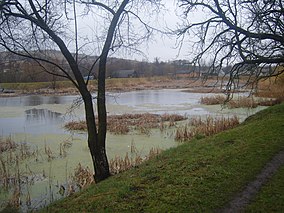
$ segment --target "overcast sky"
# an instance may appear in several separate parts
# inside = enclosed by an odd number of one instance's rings
[[[176,36],[169,37],[155,32],[155,36],[147,43],[144,43],[143,46],[140,46],[139,50],[142,50],[145,55],[137,54],[123,53],[123,51],[115,54],[110,54],[110,56],[127,58],[132,59],[143,60],[154,61],[155,58],[159,58],[160,61],[164,61],[182,59],[187,59],[185,52],[187,51],[180,52],[177,48]],[[178,21],[179,23],[179,18],[176,13],[176,6],[177,0],[164,0],[163,3],[165,6],[165,8],[161,10],[158,20],[151,21],[150,25],[166,32],[166,28],[175,29],[177,26]],[[81,26],[86,26],[86,21],[89,28],[91,28],[95,19],[88,18],[84,19]],[[87,27],[81,30],[83,31],[88,30]],[[92,35],[94,36],[97,34],[95,33]],[[187,48],[183,48],[184,50]]]
[[[147,47],[144,51],[150,61],[153,61],[156,57],[163,61],[183,59],[187,59],[186,53],[186,49],[185,47],[183,48],[179,51],[176,38],[178,37],[174,36],[167,36],[159,34],[155,36],[154,36],[153,40],[149,42],[148,46]],[[171,29],[176,29],[177,25],[180,21],[180,17],[177,16],[176,11],[176,0],[165,0],[164,2],[166,11],[162,11],[160,26],[157,27],[162,29],[166,27],[167,27]]]
[[[177,43],[176,36],[171,36],[171,37],[160,35],[156,35],[153,40],[149,45],[146,51],[147,54],[149,58],[149,60],[153,60],[156,57],[163,61],[180,59],[184,59],[186,56],[185,51],[179,52],[179,50],[177,47]],[[163,21],[159,24],[163,25],[159,27],[164,28],[166,24],[169,29],[175,29],[177,26],[178,22],[180,22],[179,18],[176,13],[176,1],[174,0],[167,0],[169,1],[165,1],[164,0],[167,11],[164,11],[163,18],[161,19],[164,19],[164,24]]]

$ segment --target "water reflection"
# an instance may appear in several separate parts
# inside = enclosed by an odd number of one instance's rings
[[[63,118],[61,118],[61,113],[51,111],[47,109],[38,109],[34,108],[25,111],[26,115],[26,121],[31,122],[38,122],[43,121],[47,123],[55,121],[59,121]]]
[[[24,107],[25,106],[37,106],[43,104],[63,104],[67,102],[68,102],[64,96],[28,96],[22,99]]]

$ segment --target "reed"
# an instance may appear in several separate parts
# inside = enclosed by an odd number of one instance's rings
[[[227,101],[227,99],[225,96],[219,95],[214,95],[216,96],[201,97],[200,102],[201,104],[210,105],[224,104],[229,108],[231,109],[236,108],[255,108],[258,106],[270,106],[281,103],[284,99],[284,97],[282,101],[280,98],[275,99],[269,98],[254,98],[253,96],[249,97],[240,96],[240,97],[232,99]]]
[[[86,187],[94,182],[93,174],[89,168],[90,167],[85,167],[83,166],[79,163],[77,167],[75,168],[74,173],[71,178],[74,183],[81,189]],[[69,190],[68,194],[72,193],[72,192],[74,188],[70,187],[73,184],[70,184],[69,189]]]
[[[67,149],[69,149],[72,145],[72,144],[71,140],[67,139],[68,140],[65,140],[59,144],[59,153],[60,157],[66,157],[67,155]]]
[[[175,126],[176,122],[188,119],[186,118],[188,117],[176,114],[166,114],[160,115],[156,114],[144,113],[142,114],[134,114],[112,115],[108,116],[107,122],[107,126],[109,131],[114,134],[126,134],[132,131],[136,131],[140,133],[140,134],[144,134],[149,135],[152,128],[159,128],[162,132],[165,128]],[[65,128],[69,130],[73,130],[86,131],[86,125],[85,121],[73,121],[66,124]]]
[[[237,116],[230,117],[230,118],[219,117],[213,118],[212,116],[208,116],[204,119],[200,118],[194,118],[187,124],[178,128],[176,131],[175,138],[176,141],[183,141],[181,142],[192,140],[190,139],[196,138],[198,139],[204,137],[213,135],[218,133],[232,128],[238,125],[239,124],[239,120]]]
[[[255,108],[261,104],[254,98],[252,97],[246,97],[242,96],[240,97],[236,98],[238,99],[233,99],[228,102],[228,107],[232,109],[233,108]]]
[[[209,96],[201,97],[200,102],[201,104],[210,105],[224,104],[226,100],[226,97],[223,95],[216,95],[212,96]]]
[[[15,187],[11,198],[9,201],[9,206],[11,206],[18,209],[20,207],[21,203],[21,196],[20,196],[21,194],[20,189],[19,187]]]
[[[48,157],[48,161],[52,161],[50,160],[54,159],[53,153],[50,148],[50,147],[45,144],[44,151],[44,152],[47,156]]]
[[[27,163],[26,159],[34,159],[35,161],[39,161],[39,156],[48,156],[41,159],[45,161],[50,161],[56,157],[58,157],[54,151],[45,143],[44,148],[39,150],[37,146],[34,148],[26,142],[16,142],[11,139],[11,137],[1,137],[0,140],[0,188],[5,190],[5,193],[9,193],[8,201],[4,203],[14,208],[18,208],[22,205],[28,206],[33,205],[31,195],[28,187],[33,184],[38,180],[42,180],[48,177],[49,183],[50,193],[50,200],[53,201],[52,186],[53,184],[51,175],[47,177],[44,170],[43,170],[42,174],[37,174],[33,172]],[[60,150],[59,157],[65,157],[67,154],[68,148],[72,146],[72,137],[60,143]],[[68,186],[66,191],[68,195],[72,193],[73,186]]]
[[[0,153],[7,152],[5,151],[15,150],[17,148],[17,144],[10,138],[12,137],[9,137],[5,138],[0,136]]]
[[[109,163],[110,169],[111,174],[117,174],[139,165],[143,162],[147,160],[151,159],[158,155],[162,152],[162,150],[158,148],[151,148],[148,154],[144,157],[143,157],[137,152],[136,148],[134,149],[136,150],[133,156],[133,152],[130,158],[127,152],[125,156],[126,157],[122,157],[116,156],[115,158],[111,159]],[[130,149],[133,150],[133,148]]]
[[[8,189],[9,181],[9,175],[10,177],[6,163],[2,158],[0,155],[0,161],[1,165],[0,176],[1,177],[0,186],[1,184],[6,191]]]
[[[87,126],[85,121],[72,121],[67,123],[63,126],[68,130],[72,130],[85,131],[87,130]]]
[[[259,81],[257,87],[257,91],[256,89],[255,95],[259,97],[272,98],[277,100],[282,101],[284,100],[284,74],[282,73],[281,75],[276,77],[272,77],[265,79]],[[283,67],[282,68],[283,70]]]

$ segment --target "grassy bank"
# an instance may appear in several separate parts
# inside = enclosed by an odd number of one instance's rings
[[[284,149],[284,104],[280,104],[269,108],[249,118],[246,122],[234,129],[204,139],[187,142],[175,148],[166,151],[157,157],[144,163],[138,167],[112,177],[98,184],[90,186],[81,192],[53,204],[42,211],[45,212],[196,212],[218,210],[228,203],[238,192],[242,191],[248,182],[253,180],[263,167],[279,150]],[[266,195],[262,199],[274,206],[274,211],[279,211],[284,207],[273,202],[273,197],[277,194],[271,194],[269,200]],[[258,210],[258,203],[256,207],[249,207]],[[283,176],[283,172],[279,175]],[[283,197],[283,191],[281,191]]]
[[[283,212],[284,208],[284,166],[282,166],[275,176],[266,184],[265,185],[256,197],[254,201],[249,205],[246,212],[261,212],[273,212]]]

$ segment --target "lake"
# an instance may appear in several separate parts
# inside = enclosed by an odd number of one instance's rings
[[[74,173],[74,170],[80,162],[83,166],[93,169],[87,145],[87,137],[86,133],[80,132],[69,132],[63,128],[64,124],[69,121],[84,119],[84,110],[82,104],[76,107],[74,103],[80,103],[79,96],[48,96],[34,95],[32,96],[25,96],[4,98],[0,98],[0,129],[2,137],[9,137],[17,143],[27,147],[32,156],[24,158],[20,162],[8,154],[2,156],[2,160],[9,162],[9,158],[14,159],[8,164],[10,175],[20,173],[28,179],[33,177],[33,181],[25,181],[21,189],[22,211],[26,211],[43,206],[53,201],[62,197],[59,192],[62,185],[66,185]],[[189,118],[195,116],[205,116],[209,114],[218,116],[223,115],[227,116],[238,115],[242,120],[261,109],[259,108],[251,110],[237,109],[234,110],[224,109],[220,106],[206,106],[199,103],[200,97],[211,94],[191,93],[176,89],[164,89],[160,90],[155,90],[135,91],[120,93],[107,93],[107,110],[109,115],[129,113],[145,113],[145,112],[158,114],[169,113],[175,113],[188,116]],[[107,152],[109,159],[119,156],[123,157],[128,153],[136,155],[146,156],[151,148],[158,148],[164,150],[178,145],[178,142],[174,141],[174,129],[172,128],[164,131],[152,130],[149,135],[137,134],[132,133],[125,135],[119,135],[107,134]],[[0,189],[0,209],[13,195],[13,190],[8,190]],[[62,146],[67,143],[66,153],[62,154]],[[136,152],[131,153],[131,149],[134,145]],[[96,101],[94,94],[94,102]]]

